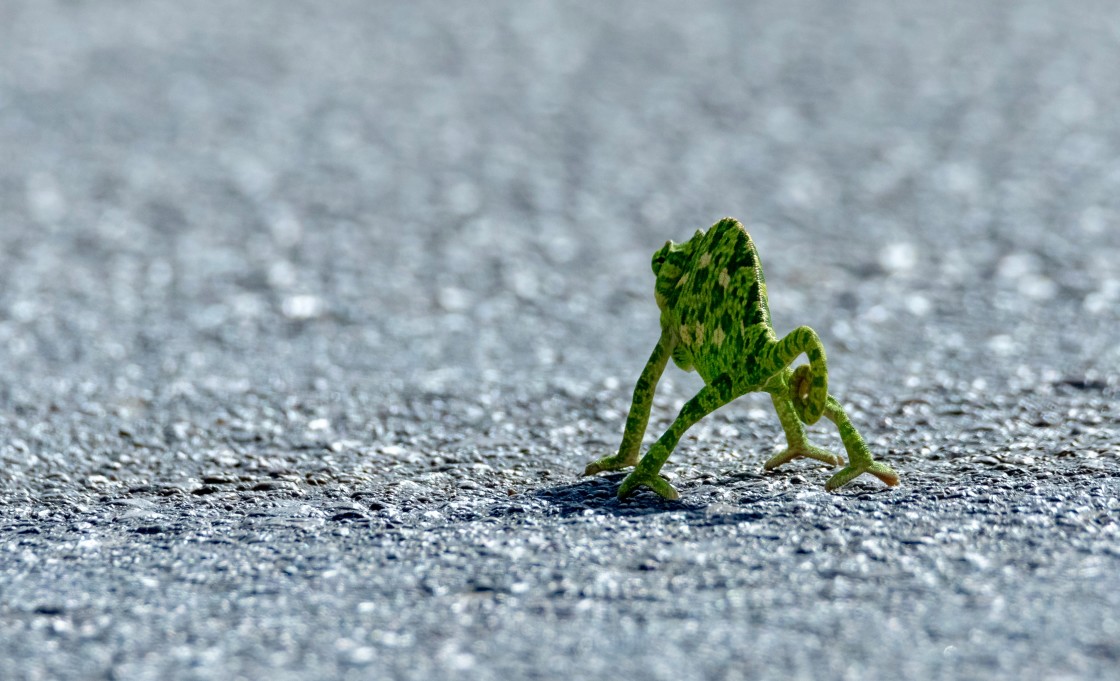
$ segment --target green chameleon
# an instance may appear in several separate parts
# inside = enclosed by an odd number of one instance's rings
[[[584,476],[637,465],[623,481],[617,495],[626,499],[642,484],[668,500],[680,498],[676,489],[658,474],[686,430],[706,415],[748,392],[763,391],[769,393],[787,439],[788,447],[764,463],[767,471],[801,456],[835,465],[843,464],[843,459],[808,442],[805,427],[825,416],[836,424],[850,462],[826,482],[826,489],[833,490],[868,472],[892,487],[900,482],[896,473],[885,464],[874,461],[867,446],[836,399],[829,394],[825,352],[817,333],[803,325],[779,340],[771,325],[764,275],[756,249],[747,231],[736,219],[726,218],[681,245],[670,241],[654,254],[655,298],[660,309],[661,336],[636,385],[619,452],[588,464]],[[685,404],[670,427],[639,461],[641,442],[648,421],[654,390],[670,356],[681,370],[698,370],[706,385]],[[791,370],[790,364],[804,352],[810,363]]]

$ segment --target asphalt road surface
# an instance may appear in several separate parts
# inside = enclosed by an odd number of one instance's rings
[[[315,2],[3,0],[0,16],[0,679],[103,679],[1120,679],[1120,4],[1111,1],[929,2]],[[620,475],[579,478],[585,464],[616,449],[634,383],[659,333],[648,258],[667,239],[682,240],[728,214],[745,222],[763,255],[776,331],[812,325],[828,348],[832,388],[878,456],[903,476],[894,490],[868,478],[825,494],[826,467],[800,461],[768,474],[760,466],[783,442],[767,398],[748,395],[693,427],[666,467],[683,498],[670,504],[645,491],[624,504],[614,498]],[[656,397],[648,443],[702,384],[670,367]],[[838,449],[834,428],[812,426],[815,442]]]

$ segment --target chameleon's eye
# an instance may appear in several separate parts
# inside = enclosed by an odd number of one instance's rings
[[[660,271],[662,267],[668,260],[668,256],[673,245],[671,241],[667,241],[664,247],[658,251],[654,253],[651,265],[655,274],[660,275]]]

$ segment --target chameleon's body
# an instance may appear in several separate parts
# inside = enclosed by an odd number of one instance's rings
[[[788,448],[765,463],[769,470],[798,457],[809,457],[835,466],[844,460],[808,443],[804,424],[813,424],[823,415],[836,424],[849,458],[848,465],[829,479],[825,487],[831,491],[867,471],[889,485],[897,485],[898,477],[890,467],[874,461],[867,447],[837,401],[829,394],[825,351],[815,331],[803,325],[779,340],[771,326],[765,281],[758,254],[749,235],[738,221],[727,217],[683,244],[668,243],[654,255],[655,297],[661,311],[661,336],[637,383],[619,453],[588,464],[585,475],[637,465],[623,481],[618,493],[624,499],[643,484],[669,500],[678,498],[678,492],[658,473],[685,431],[704,416],[747,392],[769,392],[789,444]],[[699,393],[685,404],[671,426],[639,461],[641,442],[648,421],[654,390],[670,356],[683,370],[696,370],[706,383]],[[790,364],[804,352],[810,363],[792,371]]]

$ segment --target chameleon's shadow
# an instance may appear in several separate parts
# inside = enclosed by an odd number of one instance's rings
[[[688,495],[689,487],[681,488],[682,499],[673,501],[665,500],[649,490],[642,490],[626,500],[618,500],[617,492],[625,473],[613,473],[584,478],[573,482],[539,489],[533,492],[533,496],[549,504],[558,516],[576,516],[591,512],[602,512],[621,517],[648,516],[665,513],[682,513],[691,520],[701,521],[705,524],[721,524],[760,519],[775,514],[767,510],[749,508],[757,501],[760,506],[766,506],[764,502],[775,499],[775,494],[758,489],[757,499],[739,499],[739,505],[749,504],[737,512],[712,514],[711,509],[722,504],[714,504],[698,495]]]
[[[622,472],[584,478],[568,483],[538,489],[532,493],[534,497],[549,504],[553,512],[560,516],[576,516],[592,512],[607,513],[620,517],[650,516],[665,513],[682,514],[692,522],[705,525],[722,525],[782,516],[787,511],[788,501],[807,489],[800,484],[793,486],[779,482],[798,473],[776,471],[760,475],[751,473],[733,474],[713,481],[714,486],[723,488],[746,479],[757,482],[737,489],[738,499],[732,504],[713,500],[702,491],[702,486],[683,484],[680,488],[681,500],[668,501],[645,489],[625,501],[617,498],[618,487],[626,474]],[[889,498],[896,505],[899,499],[889,489],[868,483],[851,490],[850,498],[865,500]]]
[[[626,473],[609,474],[583,478],[573,482],[539,489],[533,492],[533,496],[548,503],[554,512],[562,516],[580,515],[590,510],[605,511],[617,516],[636,516],[693,510],[694,506],[682,501],[667,501],[648,491],[643,491],[624,501],[618,499],[617,490]]]

